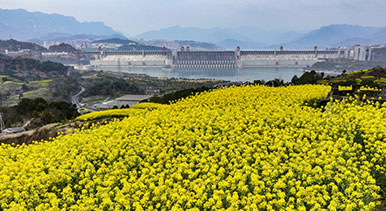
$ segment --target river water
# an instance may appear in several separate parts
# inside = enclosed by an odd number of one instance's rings
[[[135,67],[137,68],[127,67],[107,67],[99,68],[96,70],[115,71],[137,74],[146,74],[155,77],[179,78],[196,79],[212,79],[232,81],[252,82],[255,80],[263,80],[267,81],[272,80],[277,78],[285,81],[283,82],[289,82],[295,74],[299,77],[303,74],[302,68],[296,67],[256,67],[237,69],[175,69],[149,68],[143,68]]]

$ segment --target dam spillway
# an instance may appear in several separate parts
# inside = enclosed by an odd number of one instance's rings
[[[235,52],[231,51],[179,51],[173,61],[174,67],[179,68],[236,68],[236,63],[237,63],[236,59]]]
[[[231,51],[197,51],[193,50],[189,51],[154,50],[128,51],[113,51],[87,52],[94,55],[95,59],[90,62],[92,66],[102,67],[107,66],[159,67],[182,68],[231,68],[254,67],[309,67],[317,62],[324,61],[331,59],[346,58],[354,57],[354,58],[369,58],[362,52],[362,56],[355,56],[351,49],[347,49],[341,50],[336,50],[249,50],[243,51],[239,50]]]

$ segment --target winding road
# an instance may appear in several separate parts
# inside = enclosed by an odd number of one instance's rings
[[[71,97],[71,100],[72,104],[76,105],[78,112],[81,113],[81,110],[88,110],[90,112],[94,112],[95,110],[84,107],[79,103],[79,96],[86,90],[82,85],[81,87],[81,91]]]

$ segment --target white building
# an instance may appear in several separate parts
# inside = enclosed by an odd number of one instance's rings
[[[93,105],[93,109],[98,110],[102,110],[111,109],[115,107],[120,108],[123,106],[127,106],[131,107],[134,105],[139,103],[144,100],[148,99],[152,97],[152,95],[126,95],[121,97],[120,97],[113,100]]]
[[[4,136],[16,134],[23,132],[25,132],[25,129],[23,127],[19,127],[17,128],[12,128],[4,129],[2,132],[2,136]]]
[[[362,46],[358,44],[351,47],[346,47],[344,57],[348,59],[350,59],[362,61],[370,61],[371,59],[371,50],[372,50],[370,46]]]

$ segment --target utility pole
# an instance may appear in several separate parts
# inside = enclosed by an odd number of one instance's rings
[[[5,128],[4,122],[2,118],[2,114],[0,112],[0,127],[2,135],[3,136],[4,136],[3,132]]]

